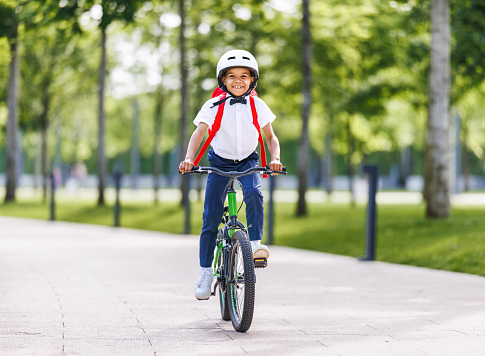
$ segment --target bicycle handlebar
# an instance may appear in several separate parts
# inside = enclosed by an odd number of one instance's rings
[[[220,175],[228,177],[239,177],[259,172],[267,174],[271,174],[273,173],[286,175],[287,174],[285,165],[283,166],[282,171],[274,171],[270,169],[269,165],[265,167],[253,167],[246,170],[242,172],[232,171],[223,171],[217,168],[213,167],[206,167],[194,166],[191,171],[187,172],[181,173],[182,175],[199,174],[206,174],[214,172]]]

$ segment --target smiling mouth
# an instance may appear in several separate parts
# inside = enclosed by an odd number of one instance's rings
[[[233,86],[234,89],[242,89],[245,87],[241,86]]]

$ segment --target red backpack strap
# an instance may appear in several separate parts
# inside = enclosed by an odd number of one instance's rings
[[[194,166],[198,166],[199,163],[215,135],[220,128],[223,114],[224,111],[225,101],[218,106],[218,109],[214,122],[209,130],[209,136],[200,150],[194,162]],[[224,92],[223,97],[220,98],[222,99],[226,96]]]
[[[253,124],[256,128],[258,132],[258,140],[260,145],[261,159],[261,166],[265,168],[267,164],[266,159],[265,148],[263,139],[261,133],[261,129],[258,122],[258,117],[253,96],[250,96],[250,102],[253,120]],[[263,174],[263,179],[269,177],[265,174]]]
[[[220,87],[216,87],[218,88],[215,88],[213,92],[211,97],[213,98],[221,95],[224,95],[224,98],[226,94]]]

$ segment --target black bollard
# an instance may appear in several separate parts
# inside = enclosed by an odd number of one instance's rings
[[[114,227],[119,227],[120,225],[120,215],[121,211],[120,200],[120,189],[122,176],[122,172],[121,171],[117,171],[114,175],[115,183],[116,195],[116,199],[114,209]]]
[[[183,204],[185,212],[184,229],[184,234],[190,234],[190,221],[191,217],[190,212],[191,214],[190,207],[190,196],[189,198],[190,192],[190,180],[191,176],[189,175],[183,178],[187,179],[185,180],[187,192],[187,194],[183,196]]]
[[[268,227],[268,235],[267,244],[272,246],[274,239],[273,231],[274,227],[274,201],[273,197],[275,188],[275,182],[276,176],[269,176],[270,189],[269,206]]]
[[[366,261],[374,261],[376,254],[376,217],[377,219],[376,210],[376,198],[378,178],[378,169],[377,165],[363,165],[361,170],[369,176],[368,202],[367,211],[366,234],[366,256],[360,259]]]
[[[50,221],[55,221],[55,188],[54,175],[51,171],[50,178],[50,184],[51,192],[50,190],[51,195],[50,204]]]

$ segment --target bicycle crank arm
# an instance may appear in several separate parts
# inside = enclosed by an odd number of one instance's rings
[[[214,285],[213,290],[211,294],[211,296],[215,296],[216,294],[216,290],[220,282],[219,280],[216,280],[216,283]]]

